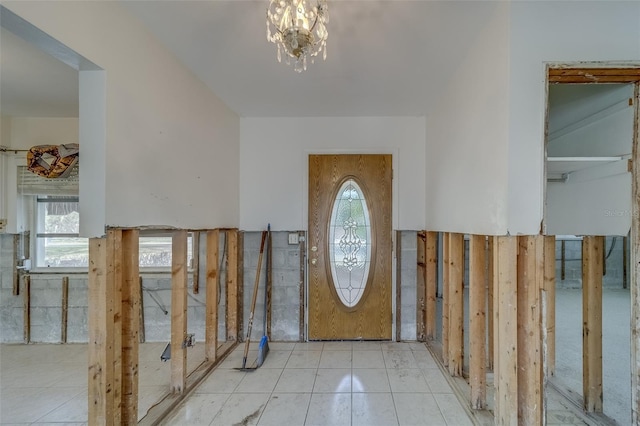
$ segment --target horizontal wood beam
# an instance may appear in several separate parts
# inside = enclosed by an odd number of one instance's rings
[[[631,83],[640,81],[640,67],[616,68],[565,68],[559,67],[557,68],[549,68],[548,73],[549,83]]]

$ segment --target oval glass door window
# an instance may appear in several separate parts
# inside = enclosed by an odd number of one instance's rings
[[[361,188],[354,179],[347,179],[340,188],[333,205],[329,228],[329,257],[333,284],[340,300],[346,307],[351,308],[357,305],[364,293],[368,280],[371,258],[371,225],[368,207]]]

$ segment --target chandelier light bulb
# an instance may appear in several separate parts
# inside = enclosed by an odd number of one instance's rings
[[[329,17],[326,0],[271,0],[267,9],[267,40],[277,45],[277,58],[280,63],[284,53],[287,64],[294,62],[294,68],[298,73],[306,69],[309,57],[313,64],[313,58],[322,52],[322,57],[326,60],[326,42],[328,35],[326,26]]]

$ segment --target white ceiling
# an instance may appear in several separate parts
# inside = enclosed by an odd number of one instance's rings
[[[267,1],[218,0],[208,1],[138,1],[122,0],[121,5],[144,24],[163,44],[233,110],[242,116],[422,116],[433,108],[461,58],[496,7],[495,2],[429,1],[365,1],[329,0],[330,17],[327,61],[319,59],[300,75],[290,66],[276,61],[276,47],[267,41],[265,20]],[[3,29],[0,62],[1,88],[0,106],[3,115],[58,116],[77,115],[77,73]]]

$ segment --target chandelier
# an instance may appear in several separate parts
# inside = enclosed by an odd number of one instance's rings
[[[328,33],[325,25],[329,18],[326,0],[271,0],[267,9],[267,40],[277,45],[277,58],[280,63],[284,53],[288,65],[293,59],[295,71],[300,72],[306,70],[308,59],[313,63],[316,56],[322,51],[323,60],[326,59],[326,42]]]

